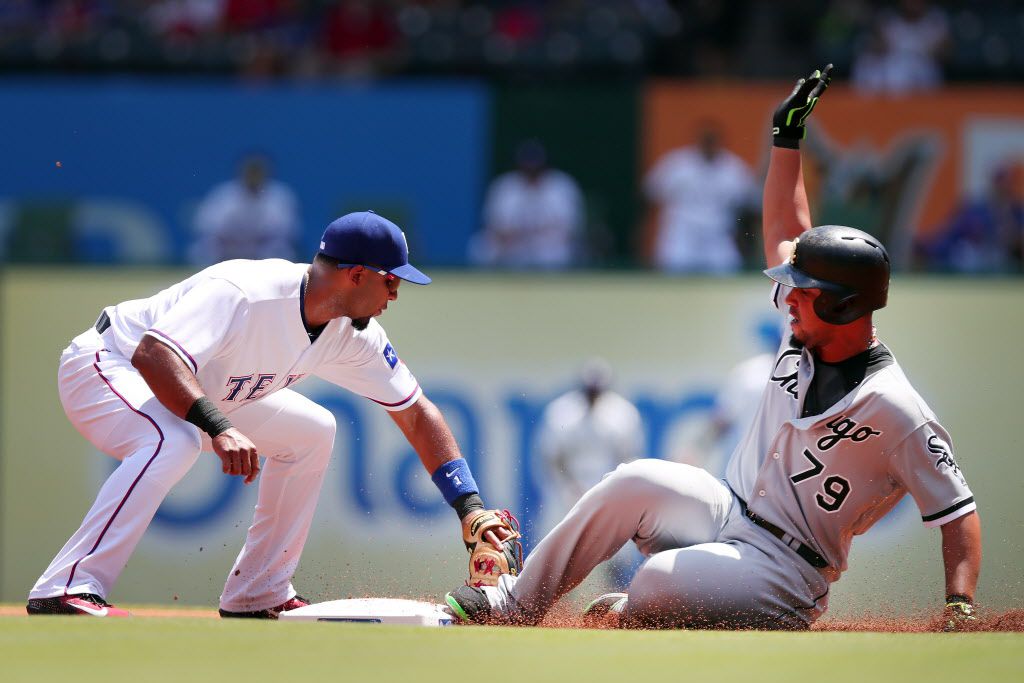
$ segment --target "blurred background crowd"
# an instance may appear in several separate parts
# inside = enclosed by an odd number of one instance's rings
[[[0,6],[0,58],[6,71],[123,71],[241,74],[250,77],[380,76],[402,74],[452,74],[497,77],[588,75],[600,78],[639,75],[698,77],[786,78],[810,62],[831,61],[866,89],[885,89],[911,79],[917,88],[935,87],[946,79],[1001,80],[1024,75],[1024,50],[1019,39],[1024,11],[1014,0],[955,2],[852,0],[540,0],[56,0],[6,0]]]
[[[888,99],[915,100],[962,87],[1015,88],[1024,78],[1024,6],[1010,0],[958,2],[843,0],[492,0],[5,0],[0,3],[0,74],[7,84],[106,83],[126,77],[148,83],[235,88],[325,88],[352,93],[394,84],[473,82],[496,93],[485,106],[520,120],[533,92],[534,107],[575,96],[581,110],[619,98],[635,144],[612,139],[607,157],[568,147],[556,126],[493,123],[478,180],[460,191],[473,194],[473,224],[456,229],[445,249],[426,254],[426,264],[513,269],[652,268],[675,274],[728,274],[760,265],[756,241],[763,152],[736,153],[736,134],[711,111],[702,112],[673,145],[655,150],[643,140],[648,119],[628,109],[646,107],[637,91],[652,83],[687,83],[708,89],[789,80],[814,65],[832,62],[853,96],[877,101],[881,119]],[[820,212],[835,222],[849,221],[893,241],[898,264],[907,269],[970,273],[1021,273],[1024,261],[1024,156],[1013,143],[1008,153],[972,168],[954,151],[903,135],[886,150],[857,143],[838,144],[827,131],[814,131],[808,147],[821,177]],[[145,251],[82,238],[81,222],[55,206],[79,191],[73,188],[8,189],[0,199],[0,256],[9,261],[208,263],[231,257],[301,256],[308,252],[310,238],[331,218],[330,211],[310,210],[300,174],[290,173],[286,144],[254,136],[242,149],[231,147],[202,192],[184,192],[164,231],[166,246]],[[975,176],[944,195],[940,207],[922,211],[910,205],[932,202],[927,184],[940,158],[953,158],[953,173]],[[385,197],[384,212],[390,203],[415,234],[423,216],[403,197]],[[601,176],[594,164],[622,166]]]

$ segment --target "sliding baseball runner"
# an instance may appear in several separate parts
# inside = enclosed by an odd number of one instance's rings
[[[804,122],[829,84],[831,67],[801,80],[773,115],[773,148],[764,193],[764,241],[770,276],[772,305],[788,316],[788,326],[752,425],[732,455],[723,481],[694,466],[644,459],[620,466],[591,489],[531,554],[519,576],[502,576],[496,587],[460,587],[445,596],[451,611],[464,621],[537,623],[556,601],[630,540],[647,556],[626,593],[602,596],[587,609],[591,616],[610,615],[627,625],[699,628],[806,629],[827,610],[830,585],[845,571],[853,537],[864,532],[910,493],[926,526],[942,528],[947,629],[969,626],[981,557],[981,532],[974,498],[953,456],[951,438],[902,371],[889,349],[876,336],[871,313],[887,304],[890,262],[884,246],[869,234],[844,226],[811,227],[798,147],[804,135]]]

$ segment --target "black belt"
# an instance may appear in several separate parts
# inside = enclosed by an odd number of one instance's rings
[[[95,324],[95,328],[98,333],[101,334],[107,330],[110,327],[111,323],[110,319],[106,311],[102,311],[100,315]]]
[[[818,569],[821,569],[829,566],[827,561],[811,548],[788,534],[778,527],[754,513],[747,508],[745,511],[746,516],[754,523],[767,531],[787,545],[812,566]]]

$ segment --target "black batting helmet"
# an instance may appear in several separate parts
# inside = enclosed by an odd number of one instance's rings
[[[801,234],[796,240],[793,254],[785,264],[763,271],[768,277],[786,286],[804,289],[810,288],[821,289],[821,294],[814,300],[814,311],[822,321],[835,325],[847,324],[886,305],[890,272],[890,259],[885,249],[877,239],[862,231],[844,226],[828,225],[813,228]]]

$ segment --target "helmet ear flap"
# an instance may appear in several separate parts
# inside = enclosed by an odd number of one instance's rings
[[[824,322],[834,325],[842,325],[847,324],[860,317],[863,313],[857,304],[860,296],[858,293],[822,291],[814,302],[814,309],[817,316]]]

